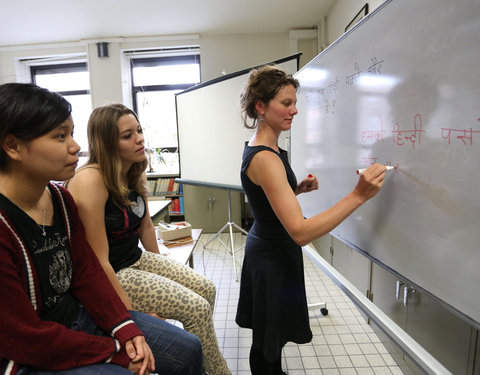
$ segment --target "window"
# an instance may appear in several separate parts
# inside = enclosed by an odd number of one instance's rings
[[[86,157],[88,151],[87,128],[88,119],[92,110],[90,91],[89,75],[86,63],[71,63],[67,64],[45,65],[30,66],[30,69],[33,83],[61,95],[72,104],[72,116],[75,126],[74,137],[76,141],[81,147],[80,156]]]
[[[130,61],[132,81],[133,108],[138,115],[145,134],[145,144],[149,157],[150,163],[147,171],[167,175],[179,175],[178,143],[175,98],[175,94],[200,82],[200,60],[197,47],[194,52],[187,55],[176,56],[131,57]]]

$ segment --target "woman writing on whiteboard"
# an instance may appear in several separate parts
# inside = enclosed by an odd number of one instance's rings
[[[353,191],[333,206],[311,218],[305,219],[295,195],[318,189],[318,182],[315,176],[310,175],[298,184],[287,158],[287,152],[278,147],[280,132],[290,130],[293,119],[296,114],[296,91],[299,85],[298,81],[275,66],[265,66],[251,72],[245,88],[241,96],[241,106],[245,127],[257,129],[244,150],[241,172],[241,180],[254,217],[254,223],[247,237],[241,279],[240,293],[236,321],[239,326],[253,329],[253,340],[250,353],[250,366],[253,375],[284,374],[281,367],[281,351],[286,342],[307,343],[312,337],[309,322],[305,290],[303,263],[301,247],[331,231],[355,210],[378,192],[384,182],[385,166],[378,164],[370,166],[361,176]],[[247,124],[248,117],[254,121],[252,125]]]
[[[192,269],[160,254],[154,228],[146,202],[146,170],[147,162],[144,146],[144,137],[136,113],[121,104],[112,104],[95,109],[90,116],[87,129],[89,145],[89,159],[85,166],[81,167],[67,185],[74,198],[85,226],[88,241],[98,257],[112,284],[128,309],[133,309],[180,321],[186,330],[200,339],[204,356],[204,371],[211,375],[231,375],[227,365],[219,349],[213,321],[213,312],[216,294],[215,284]],[[142,251],[138,246],[139,239],[146,251]]]

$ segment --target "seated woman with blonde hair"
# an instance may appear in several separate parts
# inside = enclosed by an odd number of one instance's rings
[[[154,228],[146,202],[147,191],[145,170],[147,165],[142,128],[136,115],[133,111],[121,104],[114,104],[97,108],[92,112],[88,124],[89,160],[66,185],[74,198],[85,226],[88,241],[95,252],[114,287],[128,308],[180,321],[186,330],[200,338],[204,355],[204,371],[211,375],[226,375],[231,374],[219,348],[213,323],[213,313],[216,290],[214,283],[190,268],[161,255],[159,251]],[[140,239],[146,251],[142,251],[137,244]]]

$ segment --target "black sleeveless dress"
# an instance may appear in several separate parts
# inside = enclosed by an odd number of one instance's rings
[[[254,223],[247,237],[241,277],[240,292],[236,318],[236,322],[240,327],[253,329],[253,348],[264,350],[266,361],[273,362],[278,359],[284,345],[289,341],[300,344],[310,342],[312,338],[309,322],[305,288],[303,259],[301,247],[293,241],[276,216],[261,187],[253,183],[245,173],[255,153],[265,150],[276,154],[284,164],[288,181],[294,192],[297,185],[296,178],[289,164],[286,151],[280,149],[280,153],[266,146],[252,146],[245,145],[241,170],[241,181],[252,211]]]

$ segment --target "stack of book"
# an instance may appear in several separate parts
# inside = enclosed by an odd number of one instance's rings
[[[171,197],[172,202],[169,206],[169,214],[176,214],[183,215],[184,213],[184,205],[183,196],[178,197],[172,198]]]

